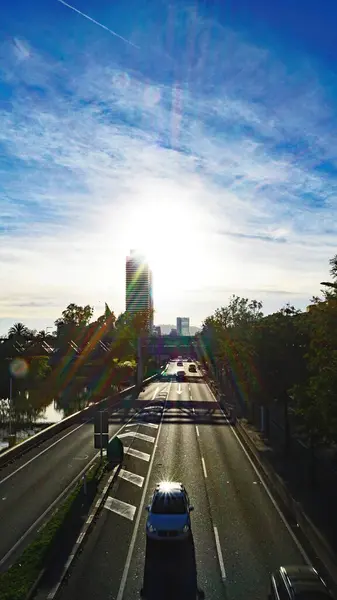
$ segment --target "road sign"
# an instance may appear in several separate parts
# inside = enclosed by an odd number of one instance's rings
[[[109,416],[107,411],[100,411],[95,414],[94,425],[94,447],[97,449],[101,449],[101,456],[103,448],[107,448],[109,440],[109,432],[108,434],[109,426],[109,421],[108,423]]]

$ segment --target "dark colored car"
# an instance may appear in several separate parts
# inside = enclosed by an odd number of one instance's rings
[[[269,600],[333,600],[333,597],[322,579],[314,568],[308,565],[303,565],[299,566],[281,566],[279,570],[272,574],[271,579],[271,587]]]
[[[195,364],[190,364],[188,368],[189,372],[191,372],[196,373],[197,371]]]
[[[179,360],[177,363],[177,366],[181,366],[182,368],[183,364],[183,361]]]
[[[177,381],[185,381],[186,377],[186,374],[184,370],[179,370],[178,372],[177,370],[176,377]]]

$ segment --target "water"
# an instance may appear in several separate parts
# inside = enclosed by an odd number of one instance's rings
[[[29,420],[31,424],[19,429],[16,428],[16,438],[17,442],[22,441],[33,435],[34,435],[43,429],[43,424],[48,425],[54,424],[60,422],[65,416],[64,410],[58,407],[56,402],[53,400],[50,404],[38,411],[39,412],[34,417],[27,414],[22,414],[21,421]],[[4,425],[0,429],[0,452],[8,448],[9,445],[7,440],[9,432],[8,426]],[[1,400],[1,405],[2,411],[0,411],[0,416],[6,421],[8,419],[4,416],[8,414],[8,400]],[[33,427],[35,423],[38,427]]]
[[[42,414],[37,418],[35,420],[36,423],[44,423],[44,422],[52,424],[60,421],[64,418],[65,414],[63,409],[56,407],[55,401],[52,401],[42,412]]]

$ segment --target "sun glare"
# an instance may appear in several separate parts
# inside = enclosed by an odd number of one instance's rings
[[[123,250],[127,255],[132,248],[136,249],[145,256],[153,272],[154,282],[156,293],[164,294],[167,287],[168,278],[173,278],[176,285],[183,288],[190,274],[195,270],[188,264],[192,262],[192,252],[195,256],[195,243],[196,235],[201,232],[203,217],[197,204],[171,195],[167,200],[158,192],[158,200],[140,200],[132,210],[128,210],[127,216],[123,220],[126,225],[122,227],[123,233]]]

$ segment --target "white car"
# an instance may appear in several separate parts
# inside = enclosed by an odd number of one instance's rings
[[[190,504],[187,492],[182,483],[164,481],[157,484],[153,494],[151,502],[146,508],[148,515],[146,526],[146,530],[147,538],[166,541],[171,540],[179,540],[189,538],[191,534],[191,528],[190,513],[194,508]]]

